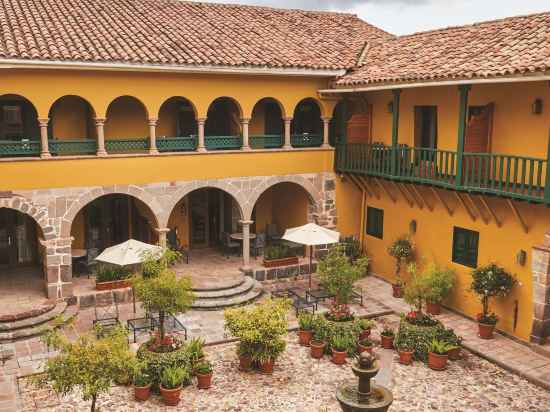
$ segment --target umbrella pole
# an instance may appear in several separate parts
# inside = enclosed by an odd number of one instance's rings
[[[312,250],[312,245],[310,245],[309,270],[309,290],[311,290],[312,284]]]

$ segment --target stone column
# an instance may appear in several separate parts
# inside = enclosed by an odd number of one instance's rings
[[[206,118],[199,118],[197,119],[198,125],[198,151],[200,152],[204,152],[206,151],[205,140],[205,126]]]
[[[330,125],[331,117],[324,117],[322,118],[323,124],[323,142],[322,147],[325,148],[329,148],[330,146],[329,141],[329,137]]]
[[[156,141],[156,130],[157,120],[159,119],[153,118],[148,119],[149,131],[150,145],[149,154],[157,154],[159,153],[157,148]]]
[[[250,225],[254,222],[250,220],[248,221],[244,220],[238,221],[242,225],[243,241],[243,266],[241,270],[246,271],[250,270]]]
[[[157,231],[158,235],[158,245],[164,248],[168,247],[167,246],[167,233],[171,230],[168,228],[156,228],[155,230]]]
[[[51,156],[50,151],[49,153],[48,134],[48,125],[49,121],[48,117],[43,119],[38,119],[38,121],[40,129],[41,147],[41,151],[40,156],[42,158],[50,158]]]
[[[291,129],[292,117],[285,117],[283,118],[284,124],[284,142],[283,149],[290,149],[292,148],[291,141]]]
[[[545,235],[544,245],[533,246],[532,259],[533,287],[533,294],[534,314],[530,339],[533,343],[544,344],[550,339],[550,230]]]
[[[250,118],[243,118],[241,119],[242,131],[243,141],[242,146],[242,150],[251,150],[251,148],[249,144],[249,126]]]
[[[107,154],[105,148],[104,127],[106,119],[104,118],[95,118],[96,131],[97,137],[97,156],[106,156]]]

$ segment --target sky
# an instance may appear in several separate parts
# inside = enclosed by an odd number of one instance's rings
[[[213,2],[264,5],[285,8],[296,8],[314,10],[322,10],[341,11],[354,13],[368,22],[391,33],[399,35],[445,27],[468,24],[476,22],[545,11],[550,11],[550,0],[545,0],[208,0]]]

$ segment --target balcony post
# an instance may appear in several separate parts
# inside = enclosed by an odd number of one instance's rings
[[[285,117],[283,118],[284,124],[284,144],[283,149],[290,149],[292,148],[291,141],[291,129],[292,117]]]
[[[107,119],[103,118],[95,118],[96,131],[97,137],[97,156],[101,156],[102,157],[107,155],[105,148],[104,126]]]
[[[150,143],[149,154],[155,155],[159,153],[157,148],[156,141],[156,127],[158,119],[154,118],[149,118],[148,122],[149,128],[149,133]]]
[[[205,140],[205,126],[206,118],[199,118],[197,119],[198,127],[198,151],[200,152],[204,152],[206,151]]]
[[[49,119],[47,118],[38,119],[38,121],[40,130],[41,146],[40,158],[50,158],[51,156],[50,151],[49,153],[48,134],[48,127]]]
[[[347,99],[344,99],[342,103],[342,121],[340,135],[341,133],[341,141],[335,142],[338,143],[343,144],[347,143],[347,127],[348,107],[348,103]]]
[[[468,98],[471,85],[460,85],[459,88],[460,95],[459,112],[458,137],[457,148],[457,167],[455,185],[460,186],[462,185],[463,177],[463,164],[464,144],[465,140],[467,116],[468,108]]]
[[[548,145],[547,154],[546,161],[547,159],[546,166],[546,176],[544,194],[544,200],[545,204],[549,205],[550,203],[550,132],[549,130]]]
[[[392,137],[391,160],[391,175],[394,176],[397,174],[397,153],[399,130],[400,99],[401,89],[395,89],[391,91],[393,95],[392,112]]]
[[[322,147],[325,148],[329,148],[330,146],[329,142],[330,122],[332,118],[330,117],[324,117],[322,118],[323,124],[323,142]]]
[[[247,151],[252,149],[251,148],[249,144],[249,126],[250,118],[243,118],[241,119],[242,133],[243,139],[242,146],[242,150],[243,150]]]
[[[243,265],[242,270],[246,271],[250,269],[250,225],[254,222],[250,220],[242,220],[239,222],[242,226],[243,240]]]

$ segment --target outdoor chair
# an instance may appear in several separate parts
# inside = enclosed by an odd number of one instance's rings
[[[282,236],[279,232],[277,227],[276,224],[271,223],[266,225],[267,239],[271,241],[275,241],[280,240]]]
[[[256,259],[263,251],[266,245],[266,234],[264,233],[258,233],[251,247],[253,255]]]
[[[240,244],[232,239],[231,238],[229,233],[225,232],[222,233],[223,239],[223,255],[229,257],[232,251],[233,251],[237,252],[234,254],[238,254],[240,250]]]
[[[98,337],[103,336],[107,332],[120,324],[119,319],[119,312],[118,303],[115,295],[111,292],[107,293],[97,294],[94,308],[95,318],[93,321],[93,326],[99,325],[102,329],[97,333]]]

